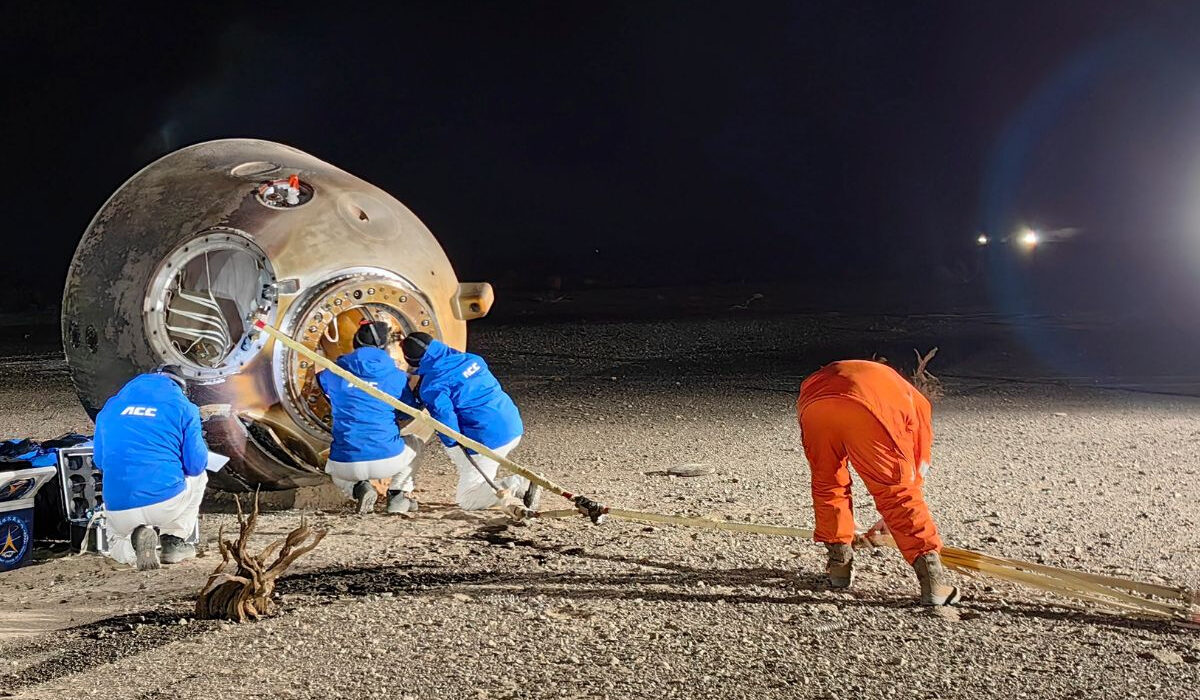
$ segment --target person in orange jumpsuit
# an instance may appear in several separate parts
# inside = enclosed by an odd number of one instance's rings
[[[922,493],[923,476],[929,467],[932,437],[930,402],[911,384],[890,367],[870,360],[834,361],[804,380],[796,405],[804,450],[812,471],[812,491],[816,523],[814,540],[825,543],[829,554],[827,569],[832,587],[845,588],[853,582],[853,543],[856,527],[852,508],[850,464],[865,484],[883,518],[867,534],[891,534],[906,560],[913,566],[921,586],[921,603],[929,605],[950,605],[959,599],[959,590],[949,584],[939,554],[943,545]]]

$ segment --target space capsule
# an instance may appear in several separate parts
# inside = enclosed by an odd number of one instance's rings
[[[295,148],[260,140],[228,139],[198,144],[166,155],[137,173],[115,192],[91,221],[73,257],[64,293],[61,322],[66,359],[78,397],[91,417],[133,376],[162,364],[179,364],[187,376],[190,398],[201,407],[205,436],[211,450],[231,457],[230,464],[210,478],[210,485],[225,490],[278,490],[322,483],[324,456],[330,441],[330,409],[308,361],[251,329],[250,319],[259,316],[307,346],[332,359],[351,350],[353,333],[364,319],[387,322],[396,338],[420,329],[459,349],[466,345],[466,321],[486,315],[494,297],[488,283],[460,283],[438,241],[410,210],[379,188]],[[399,366],[405,366],[397,343],[390,347]]]

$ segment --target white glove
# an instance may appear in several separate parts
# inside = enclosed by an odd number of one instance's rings
[[[873,544],[877,544],[877,538],[885,537],[890,535],[890,531],[883,519],[881,518],[864,534],[864,539]]]
[[[430,440],[436,432],[433,422],[427,409],[422,411],[420,415],[412,420],[401,429],[400,436],[407,436],[412,435],[422,442],[426,442]]]
[[[228,417],[233,415],[232,404],[207,404],[199,407],[200,416],[202,422],[218,416],[223,417]]]

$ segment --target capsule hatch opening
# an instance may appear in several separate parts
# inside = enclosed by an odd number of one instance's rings
[[[253,243],[234,232],[219,231],[203,235],[180,246],[163,261],[152,281],[146,304],[146,318],[151,343],[164,362],[180,365],[188,375],[198,378],[226,376],[240,370],[262,346],[251,337],[248,319],[255,315],[268,314],[274,309],[274,274],[268,258]]]
[[[335,315],[322,332],[314,349],[321,355],[334,361],[354,350],[353,337],[363,323],[380,321],[388,324],[387,344],[385,348],[400,368],[405,368],[400,342],[406,333],[411,331],[411,324],[393,309],[381,306],[362,305],[349,307]],[[312,372],[305,378],[302,395],[309,412],[323,425],[332,427],[332,409],[317,380],[317,372]]]

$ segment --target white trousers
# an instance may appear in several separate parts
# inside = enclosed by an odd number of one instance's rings
[[[528,480],[518,475],[512,475],[496,480],[499,463],[481,454],[470,455],[470,461],[461,447],[446,448],[447,454],[458,469],[459,478],[456,495],[456,503],[465,510],[478,510],[492,507],[502,503],[480,473],[480,469],[501,488],[506,489],[515,497],[519,498],[524,495],[529,486]],[[518,444],[522,438],[518,437],[512,441],[492,450],[505,458]],[[480,468],[472,466],[471,460]]]
[[[197,476],[185,478],[185,487],[184,491],[164,501],[144,507],[121,510],[105,510],[105,520],[109,536],[109,557],[122,564],[135,564],[136,557],[131,540],[132,532],[139,526],[144,525],[156,528],[160,535],[171,535],[187,540],[196,532],[199,511],[208,479],[206,471]]]
[[[379,479],[391,479],[389,490],[409,492],[413,491],[415,469],[414,460],[418,453],[407,443],[403,452],[393,457],[377,460],[354,462],[340,462],[333,460],[328,460],[325,467],[325,472],[330,475],[332,482],[350,498],[353,498],[354,487],[357,482]]]

